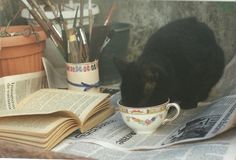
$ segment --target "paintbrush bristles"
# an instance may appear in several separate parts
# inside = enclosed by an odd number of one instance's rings
[[[52,11],[55,18],[60,19],[56,22],[58,22],[61,28],[61,32],[58,32],[56,27],[47,17],[45,13],[35,0],[19,0],[28,9],[30,13],[51,39],[55,45],[61,52],[65,60],[66,61],[72,63],[80,63],[92,61],[95,59],[90,57],[90,52],[92,51],[91,44],[93,40],[92,33],[95,29],[94,24],[93,7],[92,0],[88,0],[88,11],[89,17],[88,36],[89,42],[87,39],[85,32],[83,18],[84,20],[84,0],[80,0],[78,8],[76,9],[73,26],[71,29],[68,29],[66,22],[63,17],[62,10],[62,4],[59,3],[57,8],[51,0],[45,0],[44,2],[49,6]],[[110,23],[113,12],[117,8],[116,3],[113,3],[105,19],[103,27],[107,28]],[[80,13],[79,22],[77,25],[77,19],[78,12]],[[105,45],[105,43],[100,50],[101,53]],[[99,53],[99,50],[95,51]],[[98,43],[100,42],[95,42]]]

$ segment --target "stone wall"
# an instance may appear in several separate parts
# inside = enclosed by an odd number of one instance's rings
[[[236,47],[235,48],[236,40],[236,2],[222,2],[190,1],[168,1],[146,0],[94,0],[94,2],[98,3],[101,10],[99,15],[96,20],[97,23],[102,23],[104,20],[104,18],[107,13],[113,2],[116,2],[117,6],[118,6],[112,18],[113,22],[126,22],[132,24],[133,27],[131,28],[128,55],[128,59],[133,59],[140,55],[142,51],[144,45],[146,41],[151,34],[162,26],[173,20],[185,17],[193,16],[197,17],[200,21],[204,22],[210,26],[214,32],[218,42],[224,50],[226,57],[226,62],[228,63],[235,53]]]

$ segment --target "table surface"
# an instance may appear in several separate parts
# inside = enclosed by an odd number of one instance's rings
[[[0,158],[34,158],[45,159],[68,159],[87,160],[91,160],[91,158],[86,158],[72,155],[59,153],[54,152],[50,151],[46,151],[41,149],[36,149],[38,148],[23,145],[6,141],[2,140],[0,140]]]

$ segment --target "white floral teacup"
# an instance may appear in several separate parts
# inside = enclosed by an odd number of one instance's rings
[[[130,107],[122,105],[120,99],[117,103],[119,107],[120,112],[125,123],[138,134],[150,134],[156,131],[158,127],[168,122],[175,120],[178,116],[180,112],[180,108],[178,104],[176,103],[169,103],[169,99],[164,103],[159,105],[147,107],[139,108],[141,107]],[[170,118],[167,118],[168,112],[170,108],[174,107],[176,110],[175,114]]]

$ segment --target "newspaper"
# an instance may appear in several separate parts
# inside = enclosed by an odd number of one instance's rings
[[[12,76],[8,76],[0,78],[0,98],[1,96],[0,103],[0,110],[7,110],[14,109],[16,108],[16,104],[22,100],[23,98],[32,93],[40,89],[40,88],[44,88],[47,87],[46,76],[44,71],[40,71],[40,72],[29,73],[25,74],[14,75]]]
[[[236,95],[232,95],[221,98],[209,104],[204,105],[199,107],[195,109],[182,111],[178,119],[166,125],[162,126],[153,134],[149,135],[137,134],[132,130],[128,127],[124,123],[119,112],[118,112],[112,117],[96,127],[82,134],[76,133],[69,138],[76,141],[84,142],[95,143],[103,146],[122,151],[131,150],[146,150],[162,148],[168,146],[175,144],[186,142],[203,140],[211,138],[235,126],[236,114]]]
[[[234,56],[229,64],[225,68],[224,74],[219,82],[213,90],[217,93],[216,98],[210,98],[214,101],[210,102],[200,103],[198,107],[194,109],[188,110],[182,110],[180,116],[174,121],[163,126],[159,128],[155,134],[149,135],[138,135],[125,125],[122,119],[120,114],[118,113],[110,119],[99,126],[88,132],[83,134],[79,134],[74,137],[80,141],[94,143],[107,147],[123,150],[158,149],[156,148],[161,148],[175,144],[186,142],[203,140],[211,138],[223,132],[228,130],[236,125],[236,82],[234,79],[236,75],[235,66],[236,68],[236,56]]]
[[[55,68],[51,62],[49,61],[44,57],[42,59],[45,71],[47,76],[48,86],[50,88],[68,88],[68,86],[66,78],[66,69],[64,68]]]
[[[236,128],[232,128],[236,123],[236,117],[235,112],[236,104],[236,82],[234,79],[236,75],[236,56],[234,56],[229,64],[227,65],[223,76],[210,95],[208,101],[199,104],[199,107],[189,110],[181,111],[181,114],[177,120],[159,128],[155,134],[147,136],[136,134],[124,124],[119,113],[116,114],[106,121],[98,126],[83,134],[76,132],[60,143],[54,150],[54,151],[77,155],[98,159],[131,160],[147,159],[178,160],[201,160],[199,159],[210,160],[214,159],[221,160],[236,160],[236,155],[235,151],[236,145]]]
[[[208,99],[208,101],[211,101],[220,97],[227,96],[227,95],[236,94],[236,79],[235,81],[236,73],[236,69],[235,71],[236,65],[236,54],[226,66],[222,77],[213,89],[212,89]]]
[[[66,140],[62,141],[58,146],[53,149],[53,151],[99,159],[108,160],[108,159],[119,160],[154,160],[158,159],[165,160],[203,160],[216,160],[235,160],[236,156],[235,150],[236,146],[236,128],[230,129],[227,133],[225,131],[234,126],[236,121],[235,117],[236,99],[236,95],[231,95],[219,99],[211,103],[203,105],[196,109],[188,110],[182,112],[178,120],[173,123],[167,125],[160,128],[155,134],[147,136],[136,134],[124,124],[120,116],[120,113],[118,113],[96,127],[82,134],[78,131],[69,136]],[[182,143],[184,142],[193,142],[191,143]],[[209,139],[206,141],[202,140]],[[224,132],[224,134],[219,134]]]
[[[54,147],[54,151],[61,152],[69,154],[77,155],[96,159],[109,160],[151,160],[158,160],[156,159],[165,160],[235,160],[236,156],[235,150],[236,146],[236,129],[232,129],[232,130],[207,141],[203,141],[199,142],[182,144],[176,145],[169,147],[156,150],[136,151],[121,151],[113,149],[90,143],[86,143],[78,141],[73,140],[69,138],[55,148]]]

